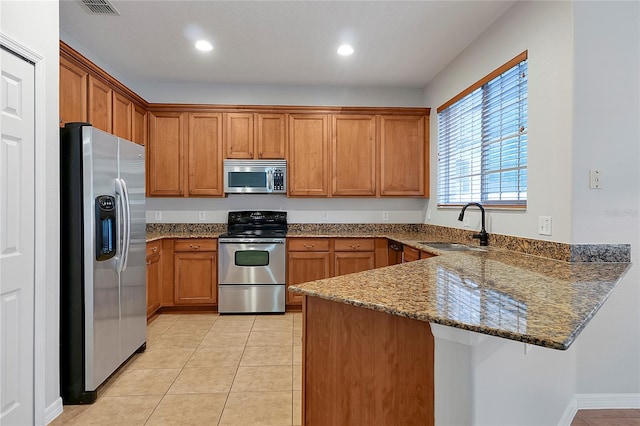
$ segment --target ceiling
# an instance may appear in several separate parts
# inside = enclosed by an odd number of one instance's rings
[[[422,88],[491,24],[512,5],[514,1],[188,1],[112,1],[120,16],[90,14],[77,0],[60,0],[60,37],[74,48],[74,40],[122,75],[134,80],[230,84],[355,86],[409,88]],[[199,52],[194,47],[194,41],[201,38],[208,39],[215,48],[209,52]],[[353,45],[355,53],[347,58],[336,55],[336,48],[344,42]]]

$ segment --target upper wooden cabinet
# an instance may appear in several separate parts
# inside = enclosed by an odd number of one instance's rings
[[[231,159],[284,159],[286,138],[285,114],[237,113],[225,113],[225,125],[224,138],[225,152],[224,157]]]
[[[426,131],[428,124],[428,116],[398,116],[382,115],[380,119],[380,196],[428,196],[428,158],[429,152]]]
[[[376,136],[375,115],[332,115],[332,196],[376,196]]]
[[[132,141],[138,144],[143,145],[147,145],[148,135],[148,128],[147,113],[146,109],[141,106],[134,104],[132,114]]]
[[[148,196],[186,197],[191,196],[223,196],[222,171],[222,114],[214,113],[150,112],[149,117],[149,139],[147,153]]]
[[[188,196],[221,196],[224,192],[222,177],[222,114],[216,113],[189,113],[188,136]]]
[[[133,102],[126,97],[116,92],[113,92],[112,99],[112,133],[117,136],[128,140],[132,140]]]
[[[64,126],[67,122],[88,122],[94,127],[142,145],[146,144],[147,134],[146,102],[97,66],[64,43],[60,41],[60,94],[59,103],[60,125]]]
[[[251,113],[225,113],[225,148],[226,153],[225,158],[236,159],[250,159],[254,158],[254,115]]]
[[[88,82],[88,121],[96,128],[111,133],[112,131],[112,97],[113,91],[108,85],[96,77],[89,75]]]
[[[66,123],[73,122],[83,122],[87,120],[87,86],[88,72],[61,56],[60,61],[59,83],[60,85],[59,104],[60,126],[63,127]]]
[[[329,178],[330,174],[329,153],[328,114],[290,114],[289,119],[288,164],[288,196],[307,196],[326,197],[329,193]]]
[[[168,196],[179,197],[185,195],[184,174],[184,149],[186,133],[184,113],[166,112],[158,112],[149,114],[149,134],[150,140],[147,146],[147,194],[154,196]]]
[[[260,113],[256,115],[255,127],[257,131],[256,137],[257,159],[284,159],[286,151],[286,115],[280,113],[266,114]]]

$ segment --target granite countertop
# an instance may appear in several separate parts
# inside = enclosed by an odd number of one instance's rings
[[[407,317],[555,349],[567,349],[611,293],[631,264],[624,262],[568,262],[517,253],[509,250],[489,247],[484,251],[470,251],[458,252],[437,250],[419,243],[419,241],[437,241],[422,234],[386,234],[391,239],[436,254],[435,257],[344,276],[309,282],[288,287],[293,292]]]
[[[342,227],[290,229],[287,237],[376,237],[387,238],[436,255],[430,258],[353,274],[304,283],[288,287],[293,292],[407,317],[555,349],[567,349],[606,300],[630,267],[628,246],[577,246],[520,239],[503,242],[498,235],[491,235],[489,243],[503,243],[512,250],[490,246],[482,251],[442,251],[420,243],[424,241],[460,242],[477,246],[477,240],[459,239],[460,235],[451,232],[437,233],[409,228],[387,229],[356,225],[346,229]],[[218,224],[208,225],[179,224],[159,227],[147,232],[147,242],[163,238],[216,238],[226,231],[226,226]],[[569,257],[573,259],[588,259],[593,261],[566,261]],[[524,253],[542,253],[543,257]]]

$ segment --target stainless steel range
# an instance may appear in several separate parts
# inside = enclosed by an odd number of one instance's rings
[[[286,266],[286,255],[285,240],[287,229],[287,213],[280,211],[238,211],[228,213],[228,232],[219,237],[218,299],[218,309],[220,313],[284,313],[286,290],[285,286]]]

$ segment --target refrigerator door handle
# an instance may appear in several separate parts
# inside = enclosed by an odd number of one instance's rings
[[[123,188],[124,200],[123,206],[124,210],[125,234],[125,238],[123,240],[123,247],[124,251],[121,271],[125,271],[127,267],[130,247],[131,237],[131,214],[129,194],[125,179],[119,179],[122,187]]]
[[[122,229],[121,236],[119,239],[119,243],[121,243],[116,269],[119,274],[126,269],[126,261],[128,246],[129,231],[128,216],[128,199],[125,186],[123,186],[124,180],[117,178],[115,180],[115,192],[119,200],[118,207],[119,205],[118,219],[119,217],[118,226],[118,230]]]

